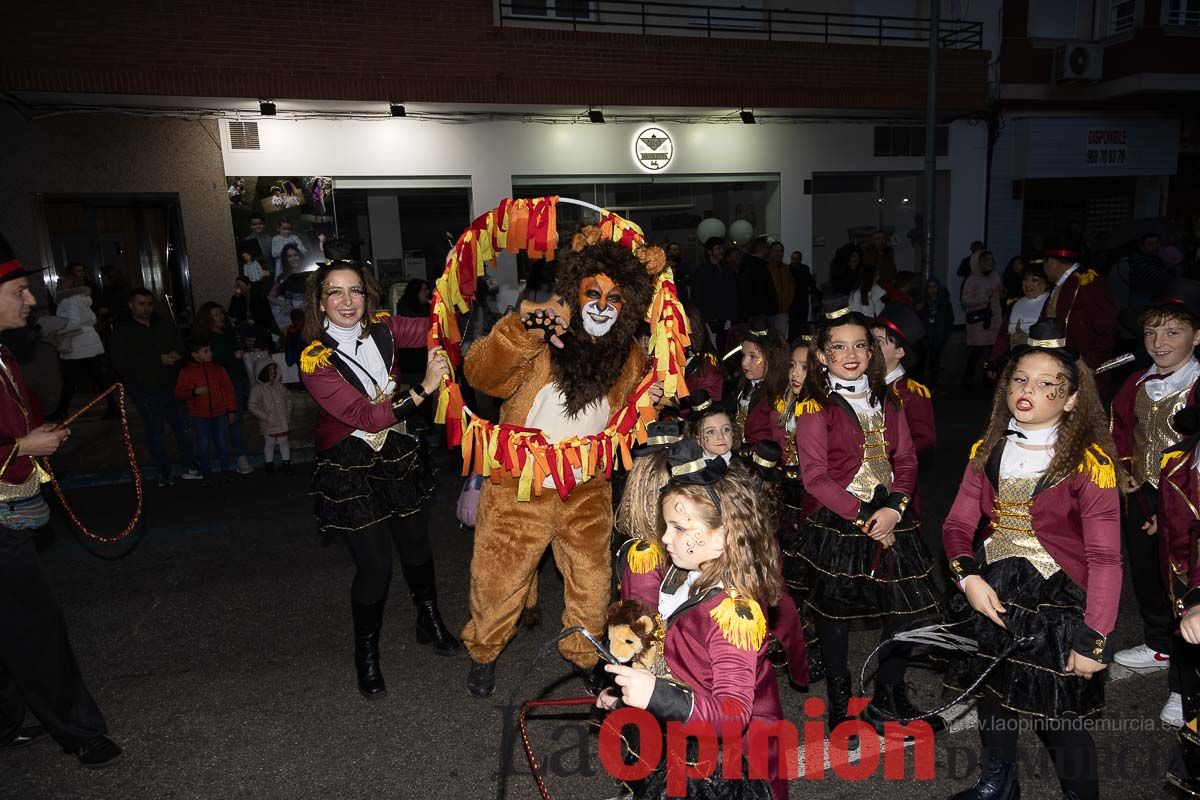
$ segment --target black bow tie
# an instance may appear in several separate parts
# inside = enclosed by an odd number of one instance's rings
[[[1021,439],[1026,439],[1028,438],[1025,434],[1020,431],[1012,429],[1007,429],[1004,434],[1005,437],[1013,436],[1017,437]]]
[[[844,391],[854,393],[858,391],[857,387],[850,385],[846,385],[838,383],[834,383],[834,391]]]

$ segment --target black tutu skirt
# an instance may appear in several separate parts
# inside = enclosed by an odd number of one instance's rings
[[[741,775],[746,777],[735,779],[724,779],[724,747],[718,747],[716,762],[707,778],[688,778],[685,797],[691,800],[774,800],[770,782],[766,780],[749,780],[749,761],[742,755]],[[626,784],[638,800],[668,800],[672,796],[667,794],[667,761],[669,757],[664,743],[659,764],[643,781],[637,781]],[[686,758],[689,765],[698,764],[699,749],[697,741],[689,737],[686,743]],[[639,750],[637,733],[625,738],[634,754]],[[627,763],[636,763],[637,757],[631,753],[627,758]],[[674,767],[681,774],[685,767],[681,764]]]
[[[789,587],[799,587],[804,593],[806,607],[828,619],[865,620],[894,615],[935,615],[939,610],[938,594],[932,578],[932,557],[913,518],[907,513],[895,528],[895,543],[889,548],[882,548],[853,523],[821,507],[803,522],[789,541],[784,542],[785,581]]]
[[[1106,670],[1088,680],[1069,674],[1065,669],[1077,630],[1083,623],[1085,592],[1061,570],[1046,580],[1026,559],[1013,557],[983,567],[981,575],[993,587],[1007,611],[1003,616],[1007,631],[970,607],[963,592],[954,592],[949,603],[949,622],[964,621],[955,632],[978,641],[979,652],[951,658],[944,681],[947,687],[962,693],[1018,639],[1029,637],[1032,643],[1017,648],[991,672],[976,692],[977,697],[988,697],[1010,711],[1042,717],[1055,718],[1085,717],[1099,712],[1103,707]]]
[[[310,491],[321,532],[326,535],[357,531],[392,517],[408,516],[418,511],[436,489],[436,470],[427,448],[417,437],[392,431],[378,453],[358,437],[348,436],[333,446],[317,454]]]

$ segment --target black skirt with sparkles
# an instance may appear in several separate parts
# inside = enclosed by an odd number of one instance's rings
[[[972,609],[962,592],[954,591],[949,604],[950,622],[965,621],[955,632],[978,641],[979,652],[955,657],[950,661],[945,681],[946,686],[962,693],[1018,639],[1029,637],[1030,642],[1017,648],[996,666],[976,692],[976,697],[988,697],[1011,711],[1047,718],[1087,717],[1102,710],[1107,670],[1087,681],[1064,670],[1079,626],[1083,625],[1086,598],[1083,590],[1062,570],[1046,579],[1024,558],[1014,557],[984,566],[980,575],[993,587],[1007,612],[1003,616],[1007,631]]]
[[[393,431],[388,435],[382,448],[377,452],[361,439],[350,435],[317,455],[310,489],[319,526],[322,534],[350,533],[391,518],[408,516],[418,511],[436,489],[436,470],[427,448],[418,437]]]
[[[804,592],[806,607],[829,619],[869,619],[895,615],[915,616],[922,615],[935,616],[939,611],[938,593],[932,578],[932,557],[911,514],[907,512],[895,528],[895,544],[885,549],[865,534],[853,523],[822,507],[807,518],[784,545],[785,579],[789,587],[798,587]]]

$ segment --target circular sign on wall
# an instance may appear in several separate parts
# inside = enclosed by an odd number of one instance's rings
[[[655,172],[664,170],[672,161],[674,154],[674,143],[668,133],[659,127],[648,127],[638,131],[634,138],[633,147],[635,160],[639,167],[645,170]]]

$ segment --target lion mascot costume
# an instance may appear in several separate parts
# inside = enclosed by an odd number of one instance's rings
[[[464,368],[472,387],[502,400],[500,423],[542,430],[548,442],[599,434],[636,388],[646,369],[646,356],[636,337],[652,301],[655,270],[662,270],[662,250],[656,247],[641,247],[636,255],[627,247],[602,237],[598,229],[588,226],[574,236],[571,248],[556,269],[553,301],[541,308],[527,303],[498,322],[489,334],[469,349]],[[513,637],[540,559],[549,546],[564,582],[563,629],[579,625],[598,637],[603,637],[611,583],[612,488],[600,475],[576,485],[563,500],[548,477],[541,493],[519,502],[516,481],[484,484],[480,498],[471,567],[470,614],[462,636],[473,662],[467,682],[470,693],[484,698],[495,690],[495,662]],[[562,655],[584,672],[596,666],[597,653],[581,635],[573,635],[558,643]]]

